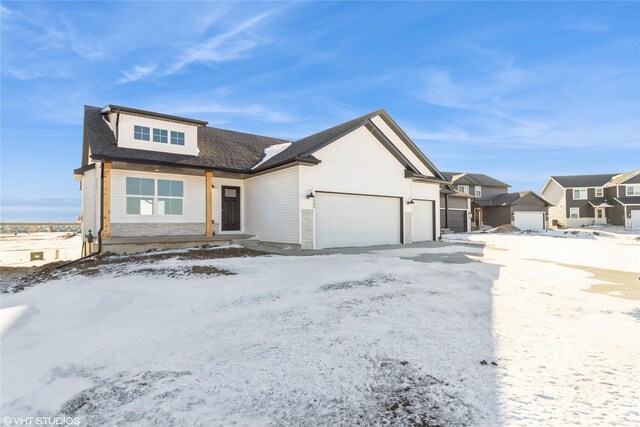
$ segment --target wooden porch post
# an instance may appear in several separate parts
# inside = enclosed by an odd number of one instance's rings
[[[205,171],[205,201],[206,205],[205,214],[205,237],[213,237],[212,211],[212,185],[213,171]]]
[[[102,239],[111,239],[110,220],[110,179],[112,164],[108,161],[103,163],[103,175],[102,216]]]

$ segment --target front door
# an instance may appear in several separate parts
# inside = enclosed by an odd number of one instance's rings
[[[221,205],[222,213],[221,231],[239,231],[241,227],[240,215],[241,211],[240,200],[240,187],[222,186],[222,201]]]
[[[606,221],[605,208],[596,208],[595,212],[596,216],[596,224],[606,224]]]

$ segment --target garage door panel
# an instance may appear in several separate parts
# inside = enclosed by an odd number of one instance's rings
[[[401,207],[399,198],[392,197],[370,196],[335,193],[324,193],[316,190],[316,225],[315,229],[316,237],[316,248],[323,248],[376,245],[383,244],[401,244]]]
[[[467,211],[457,210],[450,210],[449,215],[449,229],[455,232],[466,232]]]
[[[514,226],[522,230],[544,231],[544,212],[518,211],[514,212]]]
[[[434,201],[414,200],[413,211],[413,241],[416,242],[433,240],[433,211]]]

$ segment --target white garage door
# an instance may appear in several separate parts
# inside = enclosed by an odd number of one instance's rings
[[[631,229],[640,229],[640,210],[634,210],[632,211],[631,212],[631,223],[630,225]]]
[[[414,200],[413,211],[413,241],[416,242],[433,240],[433,201]]]
[[[316,248],[326,248],[364,246],[384,244],[401,244],[401,207],[399,198],[316,192],[315,197],[316,209],[315,218]]]
[[[518,211],[514,212],[515,218],[514,222],[514,226],[522,230],[529,230],[540,231],[544,230],[544,212],[535,212]]]

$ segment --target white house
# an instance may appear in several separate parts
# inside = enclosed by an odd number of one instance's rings
[[[447,183],[444,177],[384,110],[379,110],[294,142],[209,127],[207,122],[114,105],[101,108],[85,106],[82,165],[73,175],[81,182],[83,235],[100,233],[103,243],[112,247],[145,243],[162,247],[162,243],[202,244],[207,241],[251,235],[263,242],[308,249],[406,243],[440,239],[440,186]]]

